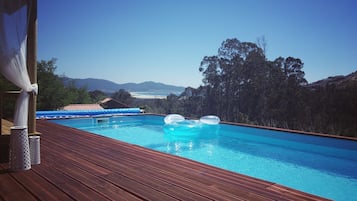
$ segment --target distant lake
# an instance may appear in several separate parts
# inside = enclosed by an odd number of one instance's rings
[[[131,96],[136,97],[134,98],[147,99],[166,99],[166,97],[170,94],[180,95],[182,92],[183,91],[177,92],[179,91],[174,92],[162,91],[153,91],[149,92],[130,92]]]

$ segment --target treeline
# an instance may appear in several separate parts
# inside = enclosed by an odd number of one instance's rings
[[[203,75],[203,85],[196,89],[188,88],[179,96],[171,95],[164,100],[154,102],[156,112],[165,113],[179,113],[191,117],[198,117],[209,114],[218,115],[222,120],[236,122],[315,132],[357,137],[357,73],[353,73],[354,77],[344,81],[312,86],[308,84],[304,77],[303,63],[300,59],[292,57],[280,57],[270,62],[266,57],[263,48],[253,43],[240,41],[236,39],[228,39],[222,43],[217,55],[203,57],[199,70]]]

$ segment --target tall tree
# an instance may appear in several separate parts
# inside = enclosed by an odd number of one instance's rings
[[[267,42],[264,35],[262,36],[257,38],[257,43],[258,47],[262,49],[264,54],[266,55],[267,47]]]
[[[57,75],[54,74],[57,67],[56,64],[57,59],[54,58],[48,61],[42,60],[37,64],[38,71],[37,69],[39,90],[39,94],[37,98],[37,110],[54,110],[64,106],[66,103],[66,96],[67,96],[65,87],[62,82]]]
[[[256,44],[247,42],[241,42],[236,39],[226,39],[218,50],[218,56],[204,57],[199,70],[203,73],[204,79],[203,78],[204,83],[207,88],[207,96],[208,102],[211,106],[212,112],[219,115],[226,120],[239,120],[242,111],[254,113],[253,108],[254,107],[244,108],[247,104],[253,104],[257,101],[253,98],[259,94],[259,83],[264,76],[265,59],[265,56],[262,49],[257,46]],[[255,101],[246,101],[251,99]]]
[[[120,89],[111,96],[112,98],[117,100],[125,104],[130,106],[132,104],[133,100],[133,98],[129,92],[123,89]]]
[[[89,94],[91,101],[91,102],[96,103],[97,103],[107,97],[107,94],[99,90],[93,90],[95,91],[90,91]]]
[[[57,59],[54,58],[48,61],[42,60],[37,63],[38,73],[37,71],[38,76],[39,94],[37,98],[37,110],[55,110],[60,108],[66,105],[74,103],[90,103],[91,101],[88,92],[84,87],[79,89],[75,87],[74,83],[70,83],[67,87],[64,85],[62,80],[59,76],[55,74],[57,67],[56,63]]]

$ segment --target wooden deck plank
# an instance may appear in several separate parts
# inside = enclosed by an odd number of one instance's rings
[[[72,200],[69,196],[63,193],[63,191],[58,188],[56,188],[53,184],[46,180],[41,176],[37,174],[33,171],[21,171],[19,172],[13,173],[9,173],[14,179],[15,180],[27,189],[27,191],[31,193],[36,199],[37,200]],[[35,181],[37,182],[32,182]]]
[[[41,132],[41,164],[33,166],[31,170],[22,172],[7,172],[6,165],[0,163],[0,200],[19,200],[26,198],[37,200],[148,200],[325,200],[325,199],[279,185],[227,171],[190,160],[174,156],[100,136],[55,124],[42,120],[37,122],[37,130]]]
[[[159,179],[155,182],[162,181],[166,182],[161,188],[165,188],[165,185],[170,185],[172,189],[175,187],[182,189],[186,189],[185,196],[193,193],[202,195],[201,200],[204,196],[221,200],[228,199],[226,200],[239,199],[235,195],[240,190],[236,188],[232,188],[232,183],[230,183],[221,189],[211,184],[203,183],[201,182],[207,180],[206,175],[202,175],[200,182],[196,181],[201,172],[197,173],[195,177],[191,178],[188,176],[193,174],[194,170],[192,169],[185,169],[176,165],[179,161],[170,157],[166,154],[163,154],[161,160],[166,160],[166,163],[158,162],[157,159],[151,159],[150,155],[142,152],[129,152],[125,153],[118,158],[109,154],[115,150],[99,148],[95,153],[104,152],[105,159],[100,158],[92,163],[94,163],[109,167],[117,172],[121,172],[123,174],[128,174],[132,170],[137,169],[141,172],[150,175],[151,171],[158,171],[162,174],[155,175],[151,175],[151,179]],[[76,151],[78,155],[83,150],[85,154],[91,150],[77,149],[79,150],[73,149],[70,151]],[[80,157],[87,158],[90,160],[94,160],[95,158],[84,154]],[[248,197],[253,197],[247,192],[241,191],[240,196],[246,195]],[[68,139],[67,139],[58,143],[64,145],[69,143]],[[83,139],[79,140],[75,140],[75,142],[81,142],[88,141],[88,139]],[[139,158],[139,161],[131,161],[133,158]],[[227,188],[231,188],[231,193],[228,193]],[[133,178],[138,172],[133,172]],[[151,168],[150,164],[157,164]],[[116,163],[116,161],[121,161],[124,165],[121,163]],[[113,143],[119,143],[115,139]],[[224,188],[224,193],[222,196],[222,190]],[[165,172],[164,169],[168,169],[170,170]],[[101,136],[93,136],[102,138]],[[154,153],[160,155],[162,153]],[[130,165],[130,168],[125,168]],[[87,149],[91,149],[89,146]],[[192,194],[191,197],[195,197]]]
[[[145,162],[143,163],[139,161],[132,161],[132,157],[129,152],[124,154],[120,158],[116,158],[109,153],[113,150],[100,149],[95,151],[97,152],[95,153],[104,152],[105,160],[101,157],[97,158],[94,156],[88,156],[85,154],[81,155],[81,159],[86,158],[86,160],[91,160],[91,162],[109,168],[122,175],[129,175],[136,180],[141,180],[148,186],[157,191],[167,191],[173,196],[179,199],[187,198],[204,200],[204,196],[199,195],[191,190],[186,190],[183,195],[182,192],[177,192],[174,186],[168,182],[167,178],[164,179],[156,178],[150,174],[150,164]],[[70,150],[66,150],[72,152],[76,152],[76,154],[82,154],[79,152],[88,152],[91,150],[79,149],[74,149]],[[64,145],[70,142],[64,140],[63,142],[59,143]],[[149,156],[146,160],[151,160]],[[212,192],[212,196],[216,196]],[[176,175],[170,175],[171,177]],[[144,170],[146,170],[144,175]]]
[[[151,198],[152,199],[154,198],[162,200],[168,200],[172,199],[172,196],[168,196],[165,192],[167,190],[169,194],[176,194],[172,191],[170,192],[171,189],[163,188],[163,186],[159,186],[164,190],[157,190],[158,192],[151,195],[145,198],[146,195],[140,195],[139,191],[147,191],[148,187],[151,191],[155,189],[155,180],[145,180],[145,175],[140,174],[139,176],[130,174],[130,169],[126,167],[123,168],[126,175],[117,173],[115,175],[114,172],[95,176],[96,172],[90,171],[85,171],[77,167],[82,165],[80,164],[75,165],[76,161],[64,160],[66,161],[61,161],[61,164],[56,166],[58,166],[59,171],[63,171],[63,173],[72,175],[75,179],[80,181],[87,185],[91,185],[93,189],[97,190],[100,192],[108,192],[108,186],[112,187],[112,192],[116,193],[109,196],[113,197],[118,196],[118,189],[127,189],[120,192],[121,193],[128,194],[127,192],[133,191],[137,191],[137,196],[147,199]],[[72,164],[69,168],[67,164]],[[129,188],[133,185],[133,189]],[[119,197],[122,198],[123,194]],[[133,173],[137,175],[137,172]],[[98,190],[98,184],[100,185]],[[109,168],[111,166],[106,166]],[[134,198],[129,199],[133,200]],[[141,180],[141,182],[137,182]]]
[[[183,195],[181,191],[181,193],[177,193],[173,187],[164,180],[158,180],[151,176],[147,176],[146,174],[140,174],[141,168],[137,167],[143,167],[148,168],[147,164],[139,164],[135,162],[130,164],[134,165],[130,167],[128,161],[123,163],[124,160],[123,157],[127,158],[127,155],[123,155],[119,158],[110,157],[111,150],[99,149],[101,150],[96,150],[96,154],[102,151],[106,159],[101,158],[96,158],[96,156],[87,156],[87,154],[80,155],[82,159],[85,158],[92,161],[92,163],[99,164],[106,167],[114,170],[122,175],[126,175],[130,174],[133,179],[138,180],[142,180],[146,182],[140,182],[146,184],[146,186],[150,186],[150,188],[159,192],[164,191],[168,191],[172,196],[183,199],[184,198],[192,198],[203,199],[203,197],[191,192],[192,191],[186,191]],[[76,149],[76,148],[69,150],[65,150],[71,152],[76,152],[76,154],[82,154],[79,152],[90,152],[90,147],[87,149]],[[64,139],[60,144],[64,145],[70,143]],[[87,139],[83,139],[84,141]],[[125,153],[128,154],[130,153]],[[111,181],[114,182],[116,181]],[[161,181],[161,186],[160,184]],[[146,187],[141,187],[144,188]]]
[[[26,190],[22,184],[18,182],[8,173],[7,166],[2,164],[0,164],[0,199],[3,200],[10,200],[8,201],[16,200],[20,200],[24,198],[28,200],[37,200],[31,193]]]
[[[51,181],[56,187],[57,188],[61,189],[65,194],[69,195],[72,199],[79,200],[108,200],[108,199],[97,192],[68,175],[62,172],[55,168],[56,166],[50,164],[44,163],[33,168],[33,171],[40,173],[47,180]]]
[[[107,175],[113,173],[113,171],[109,171],[104,174],[99,174],[93,167],[88,169],[84,167],[79,163],[75,160],[68,159],[62,160],[58,163],[60,161],[53,160],[53,155],[48,156],[44,157],[45,162],[50,163],[55,163],[56,171],[59,171],[69,176],[73,177],[73,179],[87,186],[100,194],[101,194],[109,199],[118,198],[122,200],[141,200],[128,191],[120,187],[117,183],[119,182],[113,182],[102,176]],[[103,168],[98,166],[100,170]],[[71,164],[70,166],[67,164]],[[122,182],[124,181],[119,181]]]
[[[97,161],[97,163],[104,163],[101,165],[109,165],[115,161],[125,161],[126,158],[132,159],[133,158],[141,158],[133,163],[131,168],[141,167],[145,167],[145,169],[149,171],[152,163],[155,171],[161,171],[161,176],[165,169],[170,169],[171,174],[170,176],[175,179],[175,184],[190,184],[185,176],[181,182],[180,176],[184,174],[183,169],[177,165],[184,161],[182,166],[187,166],[187,162],[192,164],[194,168],[200,167],[197,175],[201,174],[210,170],[213,174],[217,174],[216,168],[188,160],[177,160],[177,157],[171,156],[158,152],[148,150],[144,148],[126,144],[127,143],[120,143],[116,140],[108,139],[107,144],[102,148],[103,144],[97,145],[93,142],[101,141],[104,137],[96,135],[76,135],[76,139],[68,139],[69,141],[65,141],[60,143],[66,144],[70,141],[77,142],[85,142],[90,145],[86,150],[80,149],[77,153],[84,150],[84,155],[81,157],[85,157],[85,153],[89,152],[94,147],[95,151],[104,155],[105,159],[101,161]],[[229,173],[225,180],[228,184],[223,187],[226,192],[229,185],[233,192],[233,193],[237,193],[237,188],[249,190],[246,192],[257,192],[268,196],[277,197],[278,194],[274,191],[271,191],[267,188],[273,185],[273,183],[254,179],[254,178],[241,177],[233,182],[235,173]],[[118,146],[122,146],[127,149],[120,149],[119,152],[124,152],[121,154],[113,155],[110,153],[118,153],[118,151],[112,148]],[[225,170],[224,173],[216,177],[219,181],[220,186],[222,186],[222,176],[228,174]],[[121,164],[115,164],[110,168],[115,170]],[[152,151],[159,159],[150,157]],[[72,128],[73,133],[78,133],[82,132]],[[205,180],[207,176],[211,176],[206,174],[199,181]],[[199,186],[195,177],[194,186]],[[207,184],[205,187],[199,189],[209,189]],[[245,193],[240,193],[240,196],[244,197]],[[126,161],[125,166],[129,165],[128,161]],[[62,126],[56,125],[56,127],[60,128]],[[192,173],[192,167],[191,170],[186,171]],[[115,171],[120,171],[120,167]],[[171,163],[170,167],[166,166]],[[228,195],[227,191],[224,195]],[[176,173],[172,171],[177,170]],[[127,152],[129,148],[130,152]],[[283,199],[280,196],[279,199]]]
[[[83,188],[87,189],[103,197],[108,200],[113,200],[117,199],[126,200],[140,200],[135,196],[131,193],[124,190],[118,187],[107,181],[93,175],[87,172],[86,171],[75,166],[64,166],[55,165],[56,167],[54,170],[53,165],[52,165],[52,171],[59,172],[74,181],[75,181],[74,185],[69,188],[74,188],[83,192]],[[74,195],[70,194],[73,198],[77,200],[90,199],[94,199],[93,196],[89,195],[88,198],[83,198],[82,195]],[[66,192],[69,193],[73,189],[67,189]],[[50,176],[46,175],[46,177],[52,180]],[[34,170],[37,171],[43,171],[41,170]],[[104,200],[102,197],[100,200]]]

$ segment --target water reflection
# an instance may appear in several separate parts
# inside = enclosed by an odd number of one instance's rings
[[[183,123],[175,124],[167,124],[163,126],[164,134],[164,138],[167,140],[166,151],[168,153],[179,155],[183,152],[189,152],[206,147],[207,144],[210,144],[211,146],[209,150],[209,155],[211,155],[214,149],[214,146],[218,143],[219,135],[218,136],[220,125],[208,125],[199,123],[193,120],[188,120]]]

